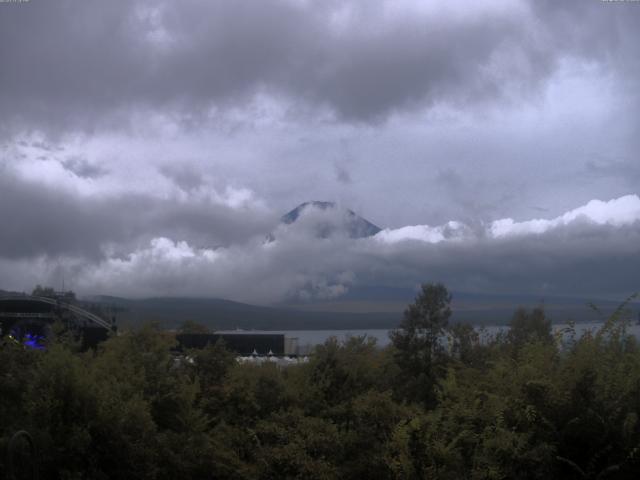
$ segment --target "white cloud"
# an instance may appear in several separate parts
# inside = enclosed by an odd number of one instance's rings
[[[636,195],[628,195],[608,201],[592,200],[585,205],[567,212],[560,216],[550,220],[542,219],[537,219],[521,222],[516,222],[510,218],[501,219],[492,222],[489,228],[490,234],[495,238],[518,235],[542,234],[552,229],[568,225],[575,222],[585,221],[600,225],[607,225],[618,227],[632,224],[640,220],[640,197]]]
[[[595,199],[590,201],[586,204],[552,219],[535,219],[517,222],[511,218],[505,218],[493,221],[485,227],[484,232],[480,235],[466,224],[456,221],[450,221],[443,225],[438,226],[420,225],[407,226],[396,229],[386,229],[377,234],[375,238],[381,242],[390,243],[396,243],[410,240],[434,244],[447,241],[472,240],[479,236],[487,236],[495,239],[512,236],[539,235],[561,227],[565,227],[575,223],[585,222],[597,225],[608,225],[614,227],[630,225],[640,220],[640,197],[636,195],[627,195],[619,198],[605,201]]]
[[[432,227],[428,225],[418,225],[402,227],[397,229],[384,229],[375,236],[376,240],[387,243],[395,243],[410,240],[420,241],[428,243],[438,243],[449,240],[461,240],[469,236],[471,232],[468,226],[456,221],[449,221],[444,225]]]

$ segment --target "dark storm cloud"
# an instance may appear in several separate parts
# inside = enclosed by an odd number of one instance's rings
[[[252,236],[269,230],[272,218],[263,211],[252,211],[248,209],[236,209],[204,199],[193,199],[186,201],[175,198],[158,198],[147,195],[130,193],[119,195],[85,197],[45,185],[39,182],[21,180],[5,168],[0,176],[0,190],[2,197],[0,204],[0,218],[4,219],[0,233],[0,257],[7,259],[65,255],[96,260],[105,257],[107,249],[113,252],[131,251],[138,243],[157,236],[170,236],[187,240],[193,244],[209,247],[243,241]]]
[[[160,172],[175,183],[178,187],[187,192],[198,188],[205,184],[201,174],[191,167],[184,165],[166,165],[160,168]]]
[[[620,2],[569,0],[559,2],[554,0],[536,0],[529,3],[536,18],[545,23],[549,32],[553,34],[553,40],[557,42],[557,47],[585,58],[604,62],[609,66],[627,73],[635,72],[636,82],[640,60],[637,55],[637,44],[640,34],[637,28],[640,12],[634,2]]]
[[[594,1],[566,2],[531,2],[529,9],[516,3],[463,14],[474,5],[452,3],[461,11],[436,8],[427,13],[391,8],[394,2],[314,2],[235,0],[213,2],[186,0],[179,2],[144,0],[131,1],[63,0],[53,2],[36,1],[3,5],[0,20],[0,108],[3,113],[2,127],[9,131],[22,128],[50,130],[130,125],[129,112],[151,110],[195,118],[212,107],[226,108],[265,92],[294,102],[327,108],[344,120],[365,121],[383,120],[390,113],[436,103],[471,104],[501,97],[508,90],[528,92],[555,71],[558,60],[567,55],[602,62],[627,71],[638,64],[633,55],[640,9]]]
[[[91,163],[85,158],[78,156],[70,156],[60,162],[63,167],[77,176],[83,178],[98,178],[109,172],[106,169],[100,166]]]
[[[410,285],[410,279],[416,284],[426,280],[441,281],[460,291],[473,291],[515,293],[548,293],[600,295],[625,293],[630,294],[639,288],[638,281],[640,233],[640,221],[634,224],[617,229],[589,224],[575,224],[563,226],[543,234],[504,238],[498,241],[486,239],[470,242],[449,242],[434,244],[415,243],[395,250],[392,259],[393,266],[385,280],[390,285]],[[377,279],[370,275],[368,281],[372,283]]]

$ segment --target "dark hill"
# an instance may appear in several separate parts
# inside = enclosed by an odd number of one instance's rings
[[[356,288],[341,301],[266,307],[219,299],[165,297],[161,298],[133,299],[99,296],[84,301],[89,304],[110,311],[115,310],[119,326],[130,326],[154,320],[167,328],[176,328],[184,321],[191,320],[215,329],[299,330],[389,329],[397,326],[407,305],[413,302],[416,292],[409,289],[389,289],[377,288]],[[478,325],[498,325],[508,323],[514,312],[520,306],[531,308],[542,305],[555,323],[565,323],[569,318],[581,322],[595,322],[604,320],[588,306],[589,299],[554,297],[541,298],[533,295],[494,295],[453,292],[453,322],[468,322]],[[603,315],[611,314],[621,303],[617,301],[593,299],[593,303],[599,307]],[[640,303],[634,302],[628,306],[632,319],[638,319]]]
[[[151,321],[159,322],[164,328],[177,328],[183,321],[190,320],[203,324],[213,329],[237,329],[294,330],[391,328],[397,325],[400,317],[397,313],[389,312],[361,313],[337,312],[310,312],[293,309],[268,307],[252,305],[227,300],[198,298],[173,298],[169,297],[140,299],[129,299],[114,297],[99,296],[86,300],[90,304],[98,305],[111,310],[115,310],[118,324],[122,326],[129,326]]]

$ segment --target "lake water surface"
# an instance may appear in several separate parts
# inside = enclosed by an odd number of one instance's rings
[[[353,330],[290,330],[268,331],[259,330],[251,331],[246,331],[246,333],[284,333],[288,338],[298,338],[298,345],[304,349],[304,347],[310,348],[323,343],[331,337],[335,337],[340,341],[344,341],[350,337],[361,336],[365,336],[376,339],[377,345],[383,347],[387,346],[390,342],[389,334],[391,330],[383,329],[357,329]],[[485,341],[493,337],[500,332],[507,331],[508,326],[485,326],[476,328],[480,335],[481,339]],[[574,326],[576,332],[576,336],[579,337],[588,331],[595,331],[602,327],[603,323],[576,323]],[[628,327],[628,332],[640,340],[640,325],[635,324]],[[565,330],[570,326],[567,324],[554,324],[552,328],[554,332],[560,332]]]

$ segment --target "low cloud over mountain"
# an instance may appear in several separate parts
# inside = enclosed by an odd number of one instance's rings
[[[281,220],[283,224],[292,225],[295,223],[296,227],[301,224],[306,224],[315,230],[317,238],[326,238],[337,235],[345,235],[350,238],[363,238],[375,235],[381,231],[379,227],[359,216],[352,211],[333,202],[319,201],[312,201],[303,203],[283,216]],[[309,228],[307,225],[301,228]]]
[[[475,228],[453,221],[440,226],[421,225],[382,230],[375,235],[356,237],[346,234],[317,235],[328,225],[344,225],[344,210],[335,207],[313,209],[291,222],[277,223],[272,241],[266,243],[262,235],[249,236],[245,240],[216,247],[203,246],[178,235],[158,236],[114,254],[105,246],[94,259],[75,255],[41,255],[36,258],[2,259],[3,283],[12,288],[26,288],[30,281],[54,280],[64,269],[67,282],[82,293],[103,293],[128,296],[179,295],[220,297],[257,303],[338,299],[355,286],[379,286],[412,287],[422,281],[443,281],[456,290],[540,294],[625,295],[637,288],[640,263],[640,198],[635,194],[605,202],[594,200],[557,218],[516,222],[511,219],[501,219]],[[235,223],[240,223],[245,212],[235,210]]]

